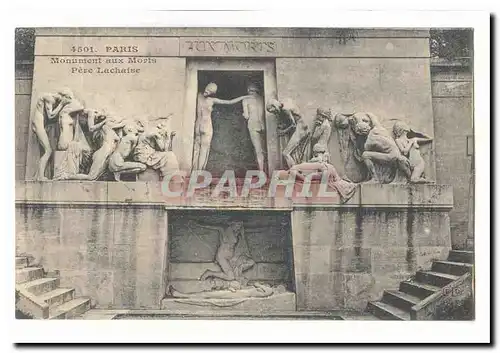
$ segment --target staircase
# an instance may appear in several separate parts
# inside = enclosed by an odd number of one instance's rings
[[[369,302],[366,310],[378,319],[387,320],[430,320],[437,319],[437,314],[443,308],[461,300],[465,300],[472,295],[473,251],[451,250],[446,261],[434,261],[430,271],[418,271],[412,279],[400,283],[399,290],[385,290],[381,300]]]
[[[59,288],[59,278],[55,276],[47,277],[43,267],[29,266],[29,256],[20,256],[16,258],[16,297],[16,309],[27,315],[36,319],[74,319],[90,309],[90,298],[75,297],[75,288]]]

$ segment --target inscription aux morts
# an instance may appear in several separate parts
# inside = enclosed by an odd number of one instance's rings
[[[215,55],[219,54],[236,55],[240,54],[247,55],[255,54],[258,55],[263,55],[276,53],[276,42],[271,40],[241,39],[185,39],[183,47],[185,54],[198,55]]]

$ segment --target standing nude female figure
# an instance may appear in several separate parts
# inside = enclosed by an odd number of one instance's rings
[[[52,154],[52,149],[47,132],[45,128],[47,124],[55,119],[59,114],[63,107],[69,103],[73,96],[72,92],[68,90],[61,90],[60,92],[53,94],[48,93],[41,96],[36,103],[35,111],[31,119],[31,127],[36,136],[43,151],[43,154],[40,159],[35,177],[36,180],[48,180],[45,176],[45,170],[48,162]]]
[[[217,91],[217,85],[214,83],[209,83],[206,87],[203,93],[198,94],[197,101],[197,112],[195,125],[194,142],[192,165],[192,170],[204,170],[207,164],[213,132],[211,117],[214,104],[231,105],[241,101],[248,96],[243,96],[229,100],[224,100],[213,97]]]

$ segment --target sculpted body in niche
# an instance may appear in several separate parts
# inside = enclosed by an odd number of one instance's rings
[[[265,129],[264,114],[264,101],[262,97],[259,93],[258,87],[254,84],[250,84],[247,89],[249,96],[243,99],[243,115],[246,120],[250,138],[254,148],[259,170],[263,171],[264,169],[264,138]]]
[[[214,83],[209,83],[206,87],[203,93],[199,93],[197,99],[197,114],[195,124],[194,142],[192,166],[192,170],[204,170],[206,166],[210,149],[213,133],[213,128],[211,118],[214,104],[232,105],[241,101],[250,96],[243,96],[229,100],[224,100],[214,97],[217,91],[217,85]]]

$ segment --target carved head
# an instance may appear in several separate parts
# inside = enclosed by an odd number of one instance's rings
[[[393,126],[393,134],[394,138],[398,138],[406,134],[406,133],[410,131],[410,130],[409,126],[405,123],[401,121],[397,121]]]
[[[216,94],[218,88],[216,84],[213,81],[206,86],[204,91],[203,94],[205,97],[212,96]]]
[[[168,137],[169,128],[170,128],[168,121],[164,120],[162,121],[161,121],[156,125],[156,129],[158,130],[160,134],[166,137]]]
[[[278,114],[280,112],[283,105],[278,100],[274,99],[270,99],[267,105],[266,106],[266,110],[270,113],[274,114]]]
[[[241,221],[231,221],[229,225],[231,228],[235,233],[239,233],[242,230],[243,226],[243,222]]]
[[[337,113],[335,116],[334,120],[335,126],[338,129],[346,129],[348,126],[349,128],[349,119],[350,115],[340,114],[342,113]]]
[[[127,123],[123,128],[123,131],[125,135],[138,135],[139,131],[139,128],[136,122],[130,122],[132,121],[128,122]]]
[[[360,135],[364,135],[364,136],[368,135],[371,130],[375,127],[379,127],[380,125],[377,118],[374,114],[363,112],[358,113],[354,113],[349,119],[352,128],[355,134]]]
[[[329,156],[326,149],[326,146],[325,146],[321,144],[316,144],[313,146],[313,150],[312,152],[313,158],[315,161],[319,161],[328,162]]]
[[[331,120],[332,118],[332,114],[330,110],[331,109],[320,108],[322,107],[318,108],[317,109],[315,121],[316,126],[317,125],[321,125],[325,119]]]
[[[74,98],[74,94],[73,93],[70,89],[66,88],[65,88],[58,90],[58,94],[61,98],[61,100],[66,101],[70,101]]]
[[[260,90],[259,90],[258,86],[254,83],[250,83],[247,88],[248,95],[249,94],[258,94]]]

